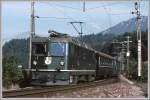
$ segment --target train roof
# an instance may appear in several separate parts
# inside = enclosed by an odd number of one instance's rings
[[[32,38],[32,42],[38,42],[36,43],[44,42],[48,42],[49,40],[49,38],[48,37],[44,37],[36,36]]]
[[[97,54],[111,59],[115,59],[115,58],[105,53],[104,53],[97,51]]]

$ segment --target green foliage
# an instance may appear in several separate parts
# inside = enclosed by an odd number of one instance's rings
[[[3,77],[2,75],[3,81],[3,86],[7,88],[10,88],[11,85],[16,84],[18,83],[21,78],[23,78],[22,72],[20,68],[17,67],[16,60],[14,57],[10,57],[8,58],[4,58],[3,61]]]
[[[128,78],[131,79],[137,80],[138,78],[138,73],[137,66],[137,62],[134,60],[133,60],[129,62],[129,66],[128,70],[129,70],[128,74]]]
[[[112,41],[115,37],[115,35],[113,34],[104,34],[98,33],[100,34],[96,34],[84,35],[83,37],[83,41],[90,46],[96,50],[99,51],[109,54],[111,54],[112,50]]]
[[[147,62],[144,62],[142,65],[142,70],[141,74],[142,72],[141,77],[138,77],[138,66],[136,61],[130,61],[129,70],[129,77],[127,78],[131,79],[136,80],[139,82],[147,82],[148,78],[148,66]]]
[[[146,61],[144,64],[143,62],[142,70],[142,74],[140,80],[142,82],[147,82],[148,78],[148,63]]]
[[[14,56],[16,60],[16,64],[19,65],[21,65],[25,68],[27,68],[28,64],[28,57],[29,53],[28,55],[29,51],[29,39],[14,39],[6,43],[5,44],[3,47],[3,57],[6,58],[11,58],[9,57]]]

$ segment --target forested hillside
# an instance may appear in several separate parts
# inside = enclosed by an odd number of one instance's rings
[[[29,39],[14,39],[4,44],[3,49],[3,59],[7,58],[12,57],[12,56],[16,58],[17,65],[22,65],[24,67],[28,66],[28,59],[29,45]]]

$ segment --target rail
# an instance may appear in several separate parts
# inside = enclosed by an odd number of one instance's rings
[[[41,97],[45,96],[46,93],[52,93],[60,91],[64,91],[77,89],[82,88],[91,87],[99,85],[103,85],[113,83],[119,80],[116,78],[111,78],[113,79],[108,79],[100,80],[92,82],[86,83],[81,83],[77,85],[60,86],[56,86],[44,87],[37,87],[36,89],[36,87],[32,89],[25,89],[15,90],[7,91],[3,91],[3,98],[11,98],[26,97],[33,97],[31,98],[36,97]]]

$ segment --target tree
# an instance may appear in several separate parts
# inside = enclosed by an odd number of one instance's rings
[[[8,58],[3,58],[3,77],[2,75],[3,81],[3,86],[7,88],[11,88],[9,87],[18,83],[19,79],[23,78],[22,72],[20,68],[17,67],[15,56],[14,58],[13,56]]]

